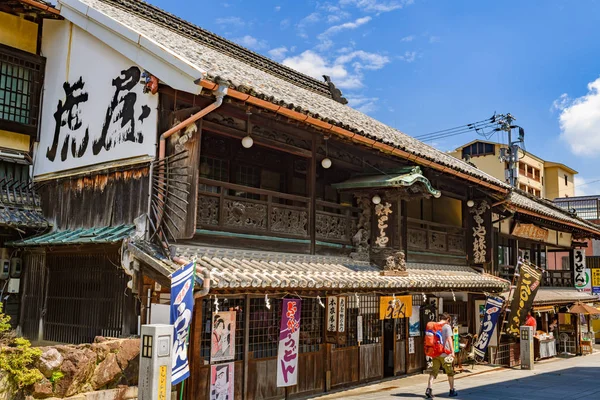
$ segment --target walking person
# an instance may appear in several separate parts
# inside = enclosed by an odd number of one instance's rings
[[[432,387],[434,379],[436,379],[440,369],[443,369],[447,376],[450,389],[449,393],[449,397],[456,397],[458,394],[454,387],[454,371],[453,367],[454,353],[453,332],[450,323],[451,317],[447,312],[440,315],[439,323],[429,322],[426,327],[425,344],[425,355],[432,358],[432,370],[429,377],[427,390],[425,394],[426,398],[433,398]]]

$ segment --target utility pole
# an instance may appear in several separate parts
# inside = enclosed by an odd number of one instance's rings
[[[508,162],[508,167],[505,172],[506,181],[513,187],[517,187],[519,151],[520,150],[519,143],[524,142],[524,130],[520,127],[512,125],[512,122],[517,120],[509,113],[504,116],[500,122],[501,126],[499,129],[508,132],[508,148],[504,148],[500,149],[500,160],[503,162]],[[519,136],[517,141],[513,142],[512,139],[512,128],[519,128]]]

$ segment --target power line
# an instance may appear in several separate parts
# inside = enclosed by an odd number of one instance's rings
[[[471,128],[459,131],[455,131],[447,133],[442,133],[425,137],[420,137],[416,139],[423,141],[428,141],[446,138],[454,136],[462,135],[462,134],[475,132],[480,135],[486,137],[487,139],[497,131],[499,130],[496,124],[489,123],[485,125],[478,125]],[[490,131],[484,131],[491,128],[494,128]]]
[[[479,124],[488,121],[492,122],[494,120],[495,116],[494,114],[494,116],[483,120],[472,123],[467,124],[452,128],[445,129],[420,135],[413,136],[417,139],[428,136],[440,133],[445,132],[464,129],[473,125]]]

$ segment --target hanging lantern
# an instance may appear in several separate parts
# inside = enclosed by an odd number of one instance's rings
[[[332,162],[330,158],[326,157],[321,162],[321,164],[324,169],[328,169],[332,166]]]
[[[377,205],[381,203],[381,199],[382,200],[380,196],[376,194],[376,195],[373,196],[372,199],[373,204]]]
[[[254,142],[251,136],[252,130],[251,122],[250,121],[250,117],[252,113],[249,110],[246,112],[248,116],[247,125],[247,136],[245,136],[242,140],[242,146],[247,149],[252,147]]]

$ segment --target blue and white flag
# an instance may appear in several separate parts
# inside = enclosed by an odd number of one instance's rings
[[[171,278],[171,305],[170,320],[174,327],[174,332],[172,358],[172,385],[175,385],[189,377],[188,351],[188,342],[189,328],[191,323],[194,301],[193,288],[194,290],[195,262],[186,265],[174,273]]]

